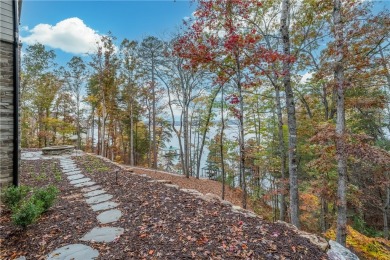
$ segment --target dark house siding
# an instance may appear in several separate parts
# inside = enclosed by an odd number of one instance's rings
[[[19,82],[18,78],[19,72],[19,56],[17,26],[15,26],[15,19],[18,16],[17,3],[11,0],[0,0],[0,186],[11,184],[17,184],[18,178],[20,152],[19,143],[19,119],[18,110]]]

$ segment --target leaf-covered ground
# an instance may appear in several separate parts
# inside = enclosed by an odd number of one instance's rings
[[[208,202],[182,191],[168,187],[161,183],[150,183],[150,179],[132,174],[96,157],[85,155],[75,159],[83,174],[95,181],[113,196],[123,214],[122,218],[115,224],[109,225],[125,228],[124,234],[112,243],[84,243],[100,251],[100,259],[327,259],[327,255],[306,239],[298,236],[284,225],[266,222],[259,218],[249,217],[232,211],[230,206],[215,202]],[[29,227],[24,231],[18,230],[10,221],[9,212],[2,211],[0,226],[1,259],[12,259],[19,255],[24,255],[29,259],[43,259],[49,253],[55,249],[71,243],[80,243],[79,239],[87,232],[99,225],[96,219],[97,214],[87,205],[79,188],[74,188],[60,171],[58,160],[38,160],[34,161],[22,161],[21,183],[39,187],[54,182],[61,190],[60,198],[54,207],[42,216],[39,222]],[[115,173],[118,169],[118,179]],[[204,187],[208,181],[203,181]]]

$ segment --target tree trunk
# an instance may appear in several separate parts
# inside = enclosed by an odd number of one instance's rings
[[[48,124],[46,121],[45,126],[45,137],[44,139],[45,147],[48,146],[47,138],[48,130]],[[48,119],[50,115],[49,109],[47,107],[46,109],[46,119]]]
[[[220,154],[221,158],[222,184],[222,198],[224,201],[225,197],[225,169],[224,160],[223,143],[223,139],[225,126],[224,117],[224,89],[222,85],[221,98],[221,125],[220,144]]]
[[[324,233],[325,233],[328,228],[327,218],[328,210],[328,204],[325,198],[321,194],[321,205],[320,220],[320,224],[321,232]]]
[[[97,154],[100,155],[101,155],[101,116],[98,116],[98,122],[97,127],[98,131],[98,135],[97,150]]]
[[[344,133],[345,135],[345,118],[344,95],[344,85],[345,85],[343,61],[344,41],[341,16],[341,0],[334,0],[334,6],[333,17],[335,29],[336,51],[335,67],[334,69],[337,93],[337,108],[336,131],[337,138],[336,141],[336,154],[338,174],[337,208],[337,242],[344,246],[346,245],[346,236],[347,214],[346,188],[347,162],[345,152]]]
[[[133,102],[131,102],[130,109],[131,109],[130,112],[130,146],[129,150],[130,158],[130,165],[133,166],[134,166],[134,133],[134,127],[133,110]]]
[[[148,126],[149,144],[148,161],[148,167],[151,168],[152,168],[152,159],[151,161],[153,147],[152,146],[152,132],[151,130],[152,126],[151,122],[152,124],[152,115],[150,109],[148,108]]]
[[[81,150],[81,133],[80,116],[81,118],[80,111],[80,94],[78,93],[76,94],[77,110],[77,123],[76,121],[77,127],[77,146],[78,150]]]
[[[239,143],[240,157],[240,173],[242,180],[241,178],[242,196],[242,206],[245,210],[247,207],[247,198],[246,181],[245,160],[245,145],[244,124],[244,107],[243,102],[244,102],[243,98],[241,82],[241,73],[239,60],[237,54],[236,58],[237,66],[237,84],[239,96],[240,106],[239,117],[240,145]]]
[[[281,182],[280,189],[281,187],[280,200],[280,206],[279,219],[283,221],[285,220],[286,213],[287,207],[285,199],[285,195],[286,189],[285,185],[286,171],[285,173],[286,167],[286,162],[285,145],[284,141],[283,124],[282,109],[281,104],[280,91],[280,87],[277,85],[275,85],[275,91],[276,105],[278,121],[278,132],[279,146],[279,150],[281,162]]]
[[[386,196],[384,205],[383,210],[383,236],[385,239],[389,239],[389,232],[388,219],[388,215],[390,207],[390,188],[388,185],[386,188]],[[388,173],[387,174],[388,176]]]
[[[105,108],[103,108],[103,112],[101,128],[101,149],[100,154],[104,157],[105,157],[105,153],[106,151],[105,147],[106,143],[106,136],[105,138],[106,132],[106,121]]]
[[[154,56],[152,53],[152,85],[153,103],[152,109],[153,131],[153,168],[156,169],[157,169],[157,153],[156,134],[156,99],[155,86],[155,82],[154,69],[155,71],[154,64]]]
[[[290,207],[291,223],[298,228],[300,227],[299,218],[299,206],[298,183],[297,151],[297,134],[296,123],[295,108],[294,97],[292,88],[290,71],[291,67],[289,61],[283,60],[283,70],[284,76],[283,80],[286,96],[286,103],[288,119],[289,141],[288,151],[289,159],[289,173],[290,195]],[[283,51],[286,56],[290,56],[290,47],[289,26],[290,0],[283,0],[282,3],[281,26],[281,31],[283,43]]]
[[[188,112],[187,99],[185,99],[183,103],[185,104],[185,106],[183,116],[183,125],[184,131],[183,135],[184,147],[184,168],[185,172],[184,173],[187,178],[189,178],[189,149],[188,144],[189,144],[188,125]]]
[[[201,144],[199,150],[199,155],[197,159],[197,169],[196,178],[199,179],[200,172],[201,158],[202,160],[203,151],[206,139],[206,136],[209,129],[209,125],[211,117],[213,105],[214,105],[214,102],[219,92],[222,87],[222,85],[220,85],[220,86],[212,97],[212,99],[209,106],[208,107],[207,116],[205,126],[202,135],[202,139]]]
[[[91,140],[92,138],[91,145],[91,149],[92,153],[97,153],[97,151],[94,151],[94,141],[95,135],[94,131],[95,125],[95,120],[94,107],[92,107],[92,115],[91,122],[92,120],[91,125]]]

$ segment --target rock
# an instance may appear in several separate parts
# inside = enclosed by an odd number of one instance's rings
[[[279,220],[274,223],[276,223],[286,226],[290,229],[292,229],[294,231],[298,231],[298,228],[295,226],[289,223],[282,221]]]
[[[181,188],[177,185],[173,184],[163,184],[167,187],[174,188],[174,189],[178,189]]]
[[[88,187],[81,189],[81,192],[88,192],[96,190],[101,188],[101,187],[100,185],[96,185],[94,186]]]
[[[98,211],[111,209],[116,207],[120,204],[114,202],[108,201],[109,202],[105,202],[93,205],[91,207],[93,211]]]
[[[356,255],[346,248],[337,242],[332,240],[329,240],[330,249],[327,252],[327,254],[330,260],[359,260],[359,259]]]
[[[81,170],[71,170],[73,171],[65,172],[63,170],[63,174],[64,173],[68,176],[78,174],[82,174]]]
[[[97,218],[98,220],[101,224],[105,224],[115,222],[120,219],[120,218],[122,215],[121,211],[117,209],[113,209],[111,210],[105,211],[98,215]]]
[[[235,205],[233,205],[232,208],[233,211],[241,211],[244,209],[242,207]]]
[[[208,193],[200,197],[206,201],[211,202],[221,202],[221,198],[218,195],[210,193]]]
[[[225,205],[226,206],[230,206],[230,207],[234,205],[229,201],[225,200],[221,200],[221,204]]]
[[[166,184],[171,184],[172,182],[168,180],[158,180],[155,182],[159,183]]]
[[[321,237],[317,235],[306,232],[299,230],[298,235],[300,235],[302,237],[309,239],[311,243],[315,245],[321,249],[321,250],[326,251],[329,247],[329,245],[325,238]]]
[[[70,181],[70,184],[74,185],[77,184],[83,183],[91,181],[91,179],[89,178],[80,178],[82,179],[78,179]]]
[[[89,204],[95,204],[104,202],[110,200],[113,196],[109,194],[100,194],[102,195],[99,195],[92,197],[89,198],[85,201]]]
[[[48,255],[47,260],[67,260],[71,259],[76,260],[91,260],[95,259],[99,256],[99,252],[97,250],[85,245],[81,244],[71,244],[57,249]]]
[[[198,191],[194,189],[179,189],[182,191],[186,193],[187,193],[197,196],[201,197],[204,195]]]
[[[92,191],[91,191],[87,193],[84,194],[85,197],[91,197],[106,193],[106,191],[104,190],[94,190]]]
[[[65,165],[67,166],[61,165],[62,170],[65,171],[72,170],[73,169],[77,169],[78,168],[77,165],[71,164],[73,165]]]
[[[73,185],[76,187],[85,187],[95,185],[96,183],[92,181],[86,181],[88,182],[84,182]]]
[[[73,174],[75,175],[70,175],[66,178],[71,181],[72,180],[80,179],[86,177],[82,174]]]
[[[245,213],[248,217],[256,218],[259,216],[254,213],[249,211]]]
[[[121,235],[123,234],[124,230],[123,228],[113,227],[95,227],[89,232],[84,235],[80,240],[84,241],[99,242],[111,242],[113,241]]]
[[[290,229],[292,230],[300,236],[307,239],[313,244],[315,245],[322,250],[325,251],[329,248],[329,244],[326,240],[326,239],[317,235],[300,230],[295,226],[289,223],[282,221],[277,221],[275,222],[286,226]]]

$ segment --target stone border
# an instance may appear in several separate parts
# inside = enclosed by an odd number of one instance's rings
[[[165,180],[151,180],[147,183],[161,183],[167,187],[177,189],[183,192],[190,194],[203,200],[208,202],[215,203],[219,203],[228,207],[231,207],[231,211],[234,213],[240,214],[247,217],[256,218],[263,221],[263,218],[255,213],[249,210],[244,209],[240,206],[234,205],[230,202],[225,200],[222,200],[220,196],[210,193],[204,194],[198,191],[199,190],[181,188],[177,185],[173,184],[169,181]],[[286,226],[296,233],[297,235],[307,239],[323,251],[326,252],[328,251],[330,247],[328,241],[324,238],[315,234],[310,233],[300,230],[293,225],[289,223],[282,221],[277,221],[275,222]],[[114,162],[107,158],[91,153],[85,153],[88,155],[94,156],[99,158],[106,162],[108,162],[117,166],[121,169],[128,172],[128,173],[149,179],[151,179],[151,177],[145,174],[135,174],[132,169],[136,169],[154,171],[156,170],[127,166]],[[182,177],[182,175],[178,175],[162,171],[155,171],[157,172],[164,173],[168,174]]]
[[[71,154],[75,148],[74,146],[70,145],[62,145],[60,146],[51,146],[42,148],[42,151],[43,155],[58,155],[67,154]]]

